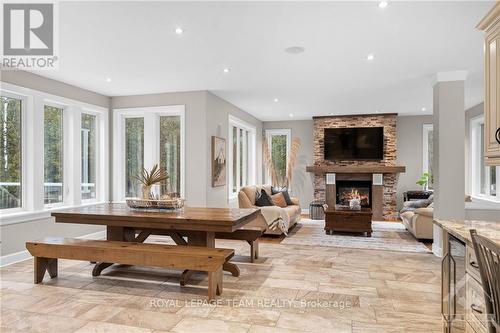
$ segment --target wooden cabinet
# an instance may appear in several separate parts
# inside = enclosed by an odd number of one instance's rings
[[[500,49],[500,3],[497,2],[493,9],[481,20],[477,27],[485,32],[485,43],[484,47],[485,55],[484,59],[485,93],[485,99],[484,103],[485,109],[485,163],[488,165],[500,165]]]
[[[467,327],[466,332],[479,333],[487,333],[486,312],[484,297],[484,292],[482,288],[479,269],[478,270],[477,260],[473,249],[470,245],[466,245],[466,264],[465,287],[466,293],[465,316]]]

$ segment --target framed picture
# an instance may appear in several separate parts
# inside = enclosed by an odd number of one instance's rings
[[[223,138],[212,136],[211,146],[211,150],[212,182],[212,187],[217,187],[226,185],[226,140]]]

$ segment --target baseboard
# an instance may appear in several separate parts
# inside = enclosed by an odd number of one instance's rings
[[[3,256],[0,257],[0,267],[3,267],[20,262],[31,259],[32,257],[30,253],[26,250],[14,253]],[[106,236],[106,231],[102,231],[80,236],[74,238],[83,239],[104,239]]]

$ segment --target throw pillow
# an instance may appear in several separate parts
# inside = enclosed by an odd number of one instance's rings
[[[279,187],[272,187],[271,190],[272,194],[282,193],[286,202],[287,205],[294,205],[289,194],[287,187],[277,188]]]
[[[256,194],[256,198],[255,205],[259,207],[270,206],[274,206],[274,204],[271,198],[263,188],[260,193],[258,191]]]
[[[271,197],[275,205],[280,207],[283,208],[287,206],[287,202],[286,201],[283,193],[281,192],[279,193],[273,194]]]

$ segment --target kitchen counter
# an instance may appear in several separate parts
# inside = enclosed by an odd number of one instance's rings
[[[472,247],[472,242],[470,234],[470,229],[476,229],[478,234],[487,238],[494,242],[500,247],[500,222],[473,221],[471,220],[445,220],[435,219],[434,223],[450,234],[466,243]]]

